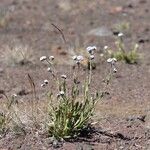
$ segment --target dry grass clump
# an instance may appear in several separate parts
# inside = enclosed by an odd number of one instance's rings
[[[12,44],[14,45],[9,45],[3,46],[2,50],[3,49],[1,56],[1,58],[2,62],[9,66],[24,65],[30,63],[34,62],[33,61],[33,49],[27,45],[17,44]]]

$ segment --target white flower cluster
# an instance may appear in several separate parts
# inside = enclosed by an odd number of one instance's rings
[[[89,59],[92,60],[96,57],[94,57],[94,53],[97,49],[97,47],[95,46],[88,46],[86,49],[89,54],[90,54]]]
[[[97,50],[97,47],[95,46],[88,46],[86,49],[89,54],[93,55],[95,50]]]
[[[80,62],[84,60],[84,57],[81,55],[76,55],[71,58],[76,61],[76,64],[80,64]]]
[[[45,56],[41,56],[40,59],[41,62],[46,60],[50,60],[53,61],[54,60],[54,56],[48,56],[50,57]]]
[[[46,87],[44,86],[48,85],[49,82],[46,78],[41,85],[41,87]]]
[[[92,60],[96,57],[94,57],[94,53],[97,49],[97,47],[96,46],[90,46],[86,48],[87,52],[90,54],[89,59]]]

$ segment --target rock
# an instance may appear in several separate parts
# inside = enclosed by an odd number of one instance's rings
[[[122,12],[123,11],[123,7],[121,6],[115,6],[117,7],[112,7],[110,10],[110,14],[117,14]]]
[[[86,34],[89,35],[98,36],[101,37],[112,36],[113,34],[111,30],[106,27],[102,26],[103,27],[100,27],[93,29]]]
[[[63,0],[65,1],[60,1],[58,4],[59,8],[60,8],[65,11],[70,11],[72,7],[71,8],[71,3],[67,0]]]

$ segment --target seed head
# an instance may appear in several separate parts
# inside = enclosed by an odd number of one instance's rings
[[[48,58],[45,56],[41,56],[40,59],[40,61],[44,61]]]

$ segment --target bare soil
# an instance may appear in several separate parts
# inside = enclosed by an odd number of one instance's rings
[[[71,150],[77,149],[92,150],[150,150],[150,61],[150,14],[149,10],[150,4],[150,0],[112,0],[108,1],[102,0],[83,1],[79,0],[66,0],[62,1],[56,0],[46,0],[42,1],[36,0],[1,0],[0,5],[0,25],[0,90],[4,90],[8,96],[17,93],[20,101],[29,101],[32,97],[30,86],[27,77],[28,72],[34,79],[38,96],[41,101],[47,97],[42,93],[46,90],[40,87],[42,80],[49,78],[46,71],[47,66],[40,63],[39,58],[43,55],[54,55],[56,60],[56,67],[59,74],[65,74],[70,75],[72,71],[72,60],[70,59],[73,55],[82,53],[87,46],[95,44],[98,48],[96,61],[97,63],[96,69],[92,72],[95,79],[92,84],[94,90],[101,87],[103,78],[106,74],[109,67],[107,63],[100,57],[100,53],[104,46],[107,45],[115,49],[114,43],[116,38],[115,33],[114,26],[123,22],[129,23],[129,27],[125,32],[125,42],[128,47],[137,42],[140,46],[138,52],[142,55],[137,65],[130,65],[123,62],[118,62],[117,67],[118,71],[108,89],[109,93],[103,100],[98,103],[95,115],[95,119],[98,123],[94,127],[89,137],[82,137],[75,140],[66,141],[58,144],[52,144],[50,138],[42,134],[37,136],[30,132],[25,135],[12,135],[10,132],[0,139],[0,149],[7,149],[11,150],[18,149],[24,150],[39,149],[39,150],[50,149]],[[25,62],[19,64],[13,63],[6,58],[12,54],[7,49],[19,46],[23,49],[27,46],[27,54],[32,53],[28,58],[29,62]],[[51,25],[51,23],[55,24],[63,31],[67,44],[65,44],[58,30]],[[91,31],[98,28],[104,30],[99,36],[91,35]],[[4,100],[4,96],[0,95],[0,101]],[[79,76],[84,76],[80,71]]]

